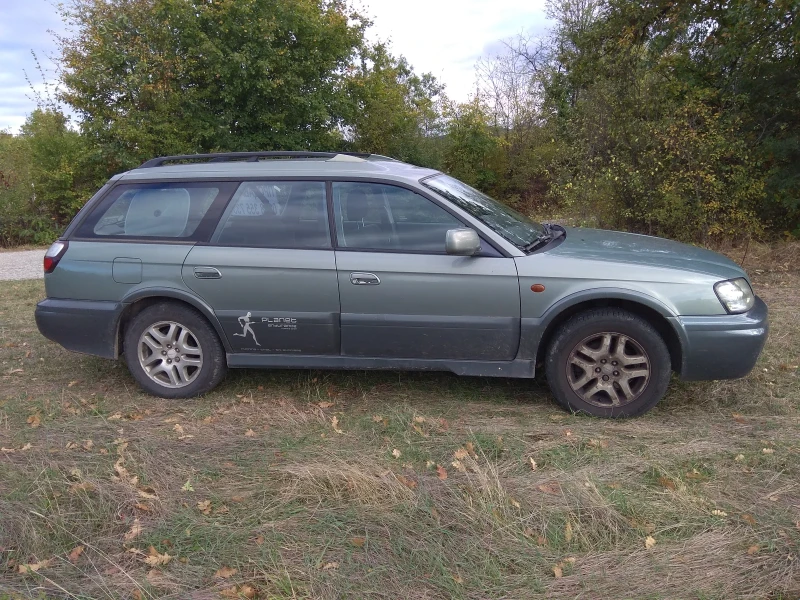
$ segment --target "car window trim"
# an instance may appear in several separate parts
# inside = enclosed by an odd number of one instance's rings
[[[511,258],[511,255],[486,237],[481,229],[468,222],[450,207],[436,198],[411,185],[407,185],[402,182],[371,177],[367,178],[351,177],[338,177],[329,179],[331,186],[331,211],[332,209],[332,186],[334,182],[345,183],[372,183],[403,188],[424,198],[445,211],[461,223],[463,227],[476,230],[481,240],[489,245],[504,258]],[[384,252],[396,254],[448,255],[444,252],[419,250],[350,248],[339,245],[334,221],[331,226],[333,239],[335,243],[334,248],[338,251],[365,252]],[[479,252],[476,256],[482,256]],[[485,257],[496,257],[491,255]]]
[[[326,178],[312,177],[282,177],[265,177],[231,178],[239,183],[220,214],[208,240],[196,243],[200,246],[205,246],[225,248],[243,248],[273,250],[308,250],[319,251],[323,250],[334,251],[334,238],[331,238],[330,225],[330,211],[328,195],[329,183]],[[328,246],[290,246],[286,245],[270,246],[243,244],[222,244],[213,241],[223,225],[222,219],[226,216],[229,206],[241,185],[261,181],[265,182],[276,181],[296,182],[301,181],[314,181],[324,183],[325,203],[328,214],[329,238],[332,243]]]
[[[122,243],[195,244],[207,241],[213,233],[222,214],[238,188],[237,179],[220,179],[188,178],[177,180],[148,180],[132,181],[120,180],[114,185],[110,187],[103,197],[97,200],[86,214],[74,228],[74,234],[65,239],[77,241],[99,241],[117,243]],[[121,195],[116,193],[119,188],[124,187],[128,188],[147,185],[188,185],[206,183],[209,187],[219,183],[219,193],[206,211],[192,235],[184,237],[156,236],[106,236],[95,234],[93,230],[90,234],[82,230],[90,225],[94,227],[105,212]]]
[[[248,175],[247,177],[237,176],[207,178],[203,177],[167,178],[163,179],[128,177],[118,180],[95,205],[96,206],[119,185],[169,183],[232,182],[240,184],[246,181],[322,181],[330,184],[331,192],[330,201],[332,205],[332,182],[360,182],[392,185],[409,190],[427,199],[451,214],[466,227],[476,230],[482,241],[491,246],[504,258],[514,258],[513,254],[490,237],[492,230],[479,222],[472,223],[467,220],[447,203],[434,195],[420,184],[419,188],[405,182],[371,176],[352,175],[348,176],[278,175]],[[223,213],[238,188],[238,184],[226,202],[207,240],[192,242],[201,245],[209,245],[208,241],[216,228]],[[330,224],[332,245],[331,250],[346,250],[339,247],[334,224]],[[93,209],[74,227],[77,231]],[[99,238],[67,238],[85,241],[93,241]],[[125,238],[130,240],[145,241],[145,238]],[[329,205],[329,215],[332,215],[332,206]],[[178,238],[167,238],[172,242]],[[102,240],[111,241],[107,237]]]

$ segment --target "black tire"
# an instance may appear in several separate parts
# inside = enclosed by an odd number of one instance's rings
[[[219,384],[224,377],[227,369],[225,351],[216,332],[202,314],[187,306],[172,302],[166,301],[146,307],[132,319],[125,328],[123,344],[125,361],[133,377],[142,388],[151,395],[171,399],[195,397],[207,393]],[[160,352],[156,352],[149,344],[161,342],[148,333],[148,344],[143,337],[152,328],[165,339]],[[182,328],[177,330],[179,337],[184,330],[188,332],[179,342],[168,344],[172,324]],[[183,355],[183,364],[179,364]]]
[[[633,417],[645,413],[658,403],[665,394],[671,375],[671,358],[667,347],[660,335],[648,321],[632,313],[617,308],[598,308],[579,313],[568,320],[557,330],[548,348],[545,362],[547,379],[552,392],[559,403],[572,412],[607,418]]]

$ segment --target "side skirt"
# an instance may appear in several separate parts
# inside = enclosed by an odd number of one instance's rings
[[[419,371],[449,371],[459,375],[488,377],[533,378],[535,374],[535,366],[533,360],[489,361],[472,361],[441,359],[377,358],[361,357],[313,355],[298,356],[294,355],[276,355],[249,353],[230,353],[226,355],[229,368],[329,369],[338,370],[396,370]]]

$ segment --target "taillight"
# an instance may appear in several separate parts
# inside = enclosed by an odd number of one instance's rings
[[[68,248],[68,241],[55,241],[47,251],[44,257],[44,272],[47,274],[52,272],[55,268],[60,260],[66,252]]]

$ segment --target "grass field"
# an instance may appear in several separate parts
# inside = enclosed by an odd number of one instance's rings
[[[798,246],[750,249],[746,265],[771,312],[771,337],[756,370],[745,380],[686,384],[675,379],[665,400],[643,418],[617,422],[569,415],[554,404],[544,382],[457,378],[448,374],[233,371],[217,391],[197,401],[163,401],[140,393],[123,364],[69,353],[39,336],[33,320],[34,304],[44,295],[42,282],[0,282],[0,599],[21,598],[503,598],[798,599],[800,593],[800,279]]]

